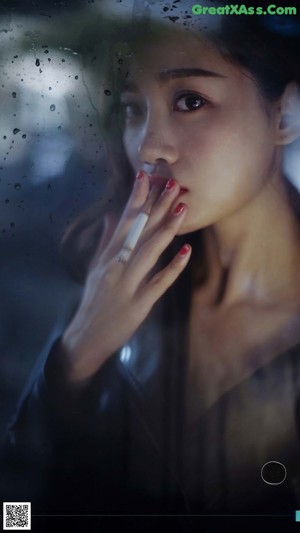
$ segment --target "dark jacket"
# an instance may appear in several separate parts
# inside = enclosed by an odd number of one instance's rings
[[[186,334],[189,310],[189,280],[184,274],[163,300],[157,304],[131,341],[108,360],[80,399],[72,401],[47,378],[44,354],[41,359],[25,392],[11,426],[2,457],[2,489],[4,501],[31,501],[36,514],[114,514],[200,515],[205,514],[293,514],[299,505],[300,458],[297,407],[300,371],[299,365],[300,345],[276,357],[271,363],[257,371],[248,379],[227,393],[190,428],[186,423]],[[266,484],[261,477],[261,469],[267,461],[278,461],[285,465],[288,476],[280,485]],[[57,349],[57,340],[50,339],[51,351]]]

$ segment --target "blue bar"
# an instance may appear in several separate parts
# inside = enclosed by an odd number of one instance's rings
[[[296,522],[300,522],[300,510],[296,510],[295,513],[295,520]]]

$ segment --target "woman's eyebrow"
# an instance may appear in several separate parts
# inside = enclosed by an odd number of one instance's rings
[[[168,69],[160,71],[158,76],[160,81],[166,82],[172,79],[180,78],[197,76],[204,77],[212,77],[225,78],[227,77],[219,73],[200,68],[178,68],[176,69]]]
[[[158,73],[157,77],[160,82],[165,83],[171,80],[189,77],[209,77],[226,78],[226,76],[218,73],[201,68],[178,68],[174,69],[169,69],[163,70]],[[132,81],[128,81],[123,87],[121,92],[128,92],[137,93],[138,89],[137,85]]]

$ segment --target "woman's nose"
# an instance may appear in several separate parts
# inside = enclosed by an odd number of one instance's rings
[[[162,120],[155,122],[152,120],[147,123],[141,133],[141,138],[138,150],[140,159],[142,162],[146,162],[150,164],[155,164],[159,161],[163,160],[170,165],[175,163],[178,157],[178,149],[174,131],[172,131]]]

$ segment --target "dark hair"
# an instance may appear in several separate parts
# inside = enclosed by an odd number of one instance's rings
[[[212,37],[222,53],[231,60],[245,68],[256,82],[261,93],[266,99],[271,100],[279,98],[282,94],[286,85],[291,81],[300,82],[299,54],[300,50],[300,35],[289,35],[276,30],[276,25],[268,18],[260,16],[240,16],[236,17],[224,17],[220,33]]]

